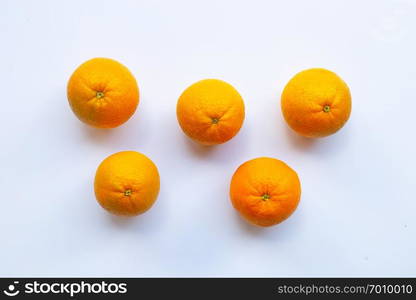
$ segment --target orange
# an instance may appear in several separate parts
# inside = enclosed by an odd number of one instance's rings
[[[273,158],[262,157],[250,160],[244,163],[237,169],[232,178],[230,188],[230,197],[233,205],[243,218],[253,224],[266,227],[280,223],[289,217],[295,210],[300,200],[301,190],[300,182],[296,172],[283,162]]]
[[[188,137],[202,144],[211,145],[224,143],[234,137],[238,132],[243,124],[245,113],[243,99],[235,88],[231,85],[221,80],[215,79],[205,79],[193,84],[182,93],[177,103],[177,118],[182,129]]]
[[[106,58],[95,58],[85,62],[76,69],[69,80],[67,88],[67,96],[71,107],[76,116],[82,121],[92,126],[102,128],[114,128],[126,122],[134,113],[139,103],[139,91],[138,86],[134,77],[126,67],[114,60]]]
[[[289,126],[300,135],[307,137],[324,137],[333,134],[343,127],[349,118],[351,111],[351,97],[349,89],[346,83],[338,76],[334,73],[328,70],[319,68],[314,68],[303,71],[295,75],[287,84],[283,91],[281,99],[281,108],[285,119]]]
[[[96,198],[99,203],[103,208],[112,213],[117,215],[134,216],[142,213],[148,210],[153,204],[157,198],[160,186],[160,180],[158,170],[154,163],[143,154],[133,151],[122,151],[109,156],[100,164],[96,172],[94,186]]]

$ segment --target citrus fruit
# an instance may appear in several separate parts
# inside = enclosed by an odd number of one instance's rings
[[[147,157],[140,153],[133,151],[123,151],[111,155],[102,161],[96,172],[94,184],[96,199],[103,208],[112,213],[117,215],[134,216],[142,213],[148,210],[153,204],[158,196],[160,185],[160,180],[158,170],[154,163]]]
[[[243,123],[245,114],[243,99],[235,88],[229,84],[221,80],[215,79],[205,79],[193,84],[182,93],[177,103],[177,116],[180,126],[187,136],[196,141],[202,144],[211,145],[224,143],[234,137],[240,129]]]
[[[285,119],[289,126],[300,135],[307,137],[324,137],[333,134],[343,127],[349,118],[351,111],[351,97],[349,89],[346,83],[338,76],[334,73],[328,70],[320,68],[316,68],[303,71],[295,75],[287,84],[283,91],[281,99],[281,108]]]
[[[132,116],[136,109],[139,102],[139,91],[138,86],[134,77],[126,67],[114,60],[106,58],[94,58],[83,63],[76,69],[70,78],[67,87],[67,96],[71,107],[75,115],[82,121],[92,126],[102,128],[114,128],[124,123]]]
[[[295,210],[300,200],[301,190],[300,182],[296,172],[283,162],[273,158],[261,157],[244,162],[235,172],[232,178],[230,186],[230,197],[233,205],[243,218],[253,224],[266,227],[280,223],[289,217]]]

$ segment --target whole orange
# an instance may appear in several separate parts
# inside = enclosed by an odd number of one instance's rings
[[[140,153],[133,151],[122,151],[109,156],[100,164],[96,172],[94,184],[96,199],[103,208],[112,213],[117,215],[134,216],[142,213],[148,210],[153,204],[157,198],[160,186],[160,180],[158,170],[154,163],[147,157]]]
[[[137,83],[134,77],[126,67],[114,60],[106,58],[95,58],[85,62],[76,69],[69,80],[67,88],[67,96],[71,107],[76,116],[82,121],[92,126],[102,128],[114,128],[126,122],[134,113],[139,103],[139,91]]]
[[[261,226],[271,226],[280,223],[289,217],[295,210],[300,200],[301,190],[300,182],[296,172],[283,162],[273,158],[262,157],[250,160],[244,163],[237,169],[232,178],[230,188],[230,195],[231,201],[234,207],[240,214],[244,218],[251,223]]]
[[[351,111],[351,97],[349,89],[346,83],[338,76],[334,73],[328,70],[319,68],[314,68],[303,71],[295,75],[287,84],[283,91],[281,99],[281,108],[285,119],[290,127],[299,134],[306,137],[324,137],[333,134],[343,127],[349,118]]]
[[[182,93],[177,103],[177,116],[180,126],[187,136],[196,141],[202,144],[211,145],[224,143],[234,137],[240,129],[243,123],[245,114],[244,103],[242,98],[236,89],[231,85],[221,80],[215,79],[205,79],[193,84]]]

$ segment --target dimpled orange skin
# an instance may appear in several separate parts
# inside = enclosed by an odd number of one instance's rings
[[[204,145],[212,145],[224,143],[234,137],[238,132],[242,126],[245,115],[245,111],[243,99],[235,88],[229,84],[221,80],[213,79],[205,79],[193,84],[185,90],[179,98],[177,105],[177,115],[178,121],[182,129],[188,137]]]
[[[133,151],[122,151],[109,156],[100,164],[96,172],[94,184],[94,188],[97,201],[102,207],[111,213],[118,215],[131,216],[136,216],[150,209],[153,204],[156,200],[160,189],[160,179],[158,170],[154,163],[143,154]]]
[[[303,71],[295,75],[287,84],[282,94],[281,101],[281,107],[285,120],[292,129],[302,136],[315,138],[328,136],[336,132],[343,127],[349,118],[351,111],[351,97],[349,89],[346,83],[334,73],[329,70],[318,68]]]
[[[287,219],[296,209],[300,200],[301,192],[301,187],[299,179],[296,172],[283,162],[274,158],[260,157],[243,163],[236,171],[232,178],[230,188],[230,196],[232,204],[242,217],[251,223],[256,225],[265,227],[275,225]]]
[[[124,123],[134,114],[139,102],[139,91],[137,83],[134,77],[126,67],[114,60],[106,58],[95,58],[85,62],[76,69],[69,80],[67,88],[67,95],[71,108],[76,116],[83,122],[92,126],[100,128],[114,128]]]

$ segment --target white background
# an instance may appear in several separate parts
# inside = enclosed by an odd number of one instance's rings
[[[416,276],[415,122],[416,104],[416,1],[106,1],[4,1],[0,2],[1,149],[0,154],[0,276]],[[73,115],[66,98],[67,80],[76,67],[86,60],[97,56],[114,58],[127,66],[137,78],[141,91],[140,105],[134,116],[121,127],[110,130],[94,129],[83,124]],[[323,67],[337,72],[348,84],[352,92],[353,108],[350,120],[340,132],[326,139],[312,140],[299,137],[287,128],[280,111],[280,94],[286,83],[296,73],[309,67]],[[288,163],[300,176],[303,192],[298,210],[285,222],[272,228],[258,228],[243,222],[232,207],[228,195],[230,178],[237,167],[246,160],[261,156],[276,157]],[[209,148],[194,144],[182,132],[176,120],[176,100],[189,84],[204,78],[220,78],[234,85],[246,102],[246,118],[240,134],[226,144]],[[161,176],[161,188],[158,200],[149,212],[132,219],[111,216],[97,204],[93,192],[93,180],[96,168],[106,156],[121,150],[136,150],[149,156],[158,166]]]

